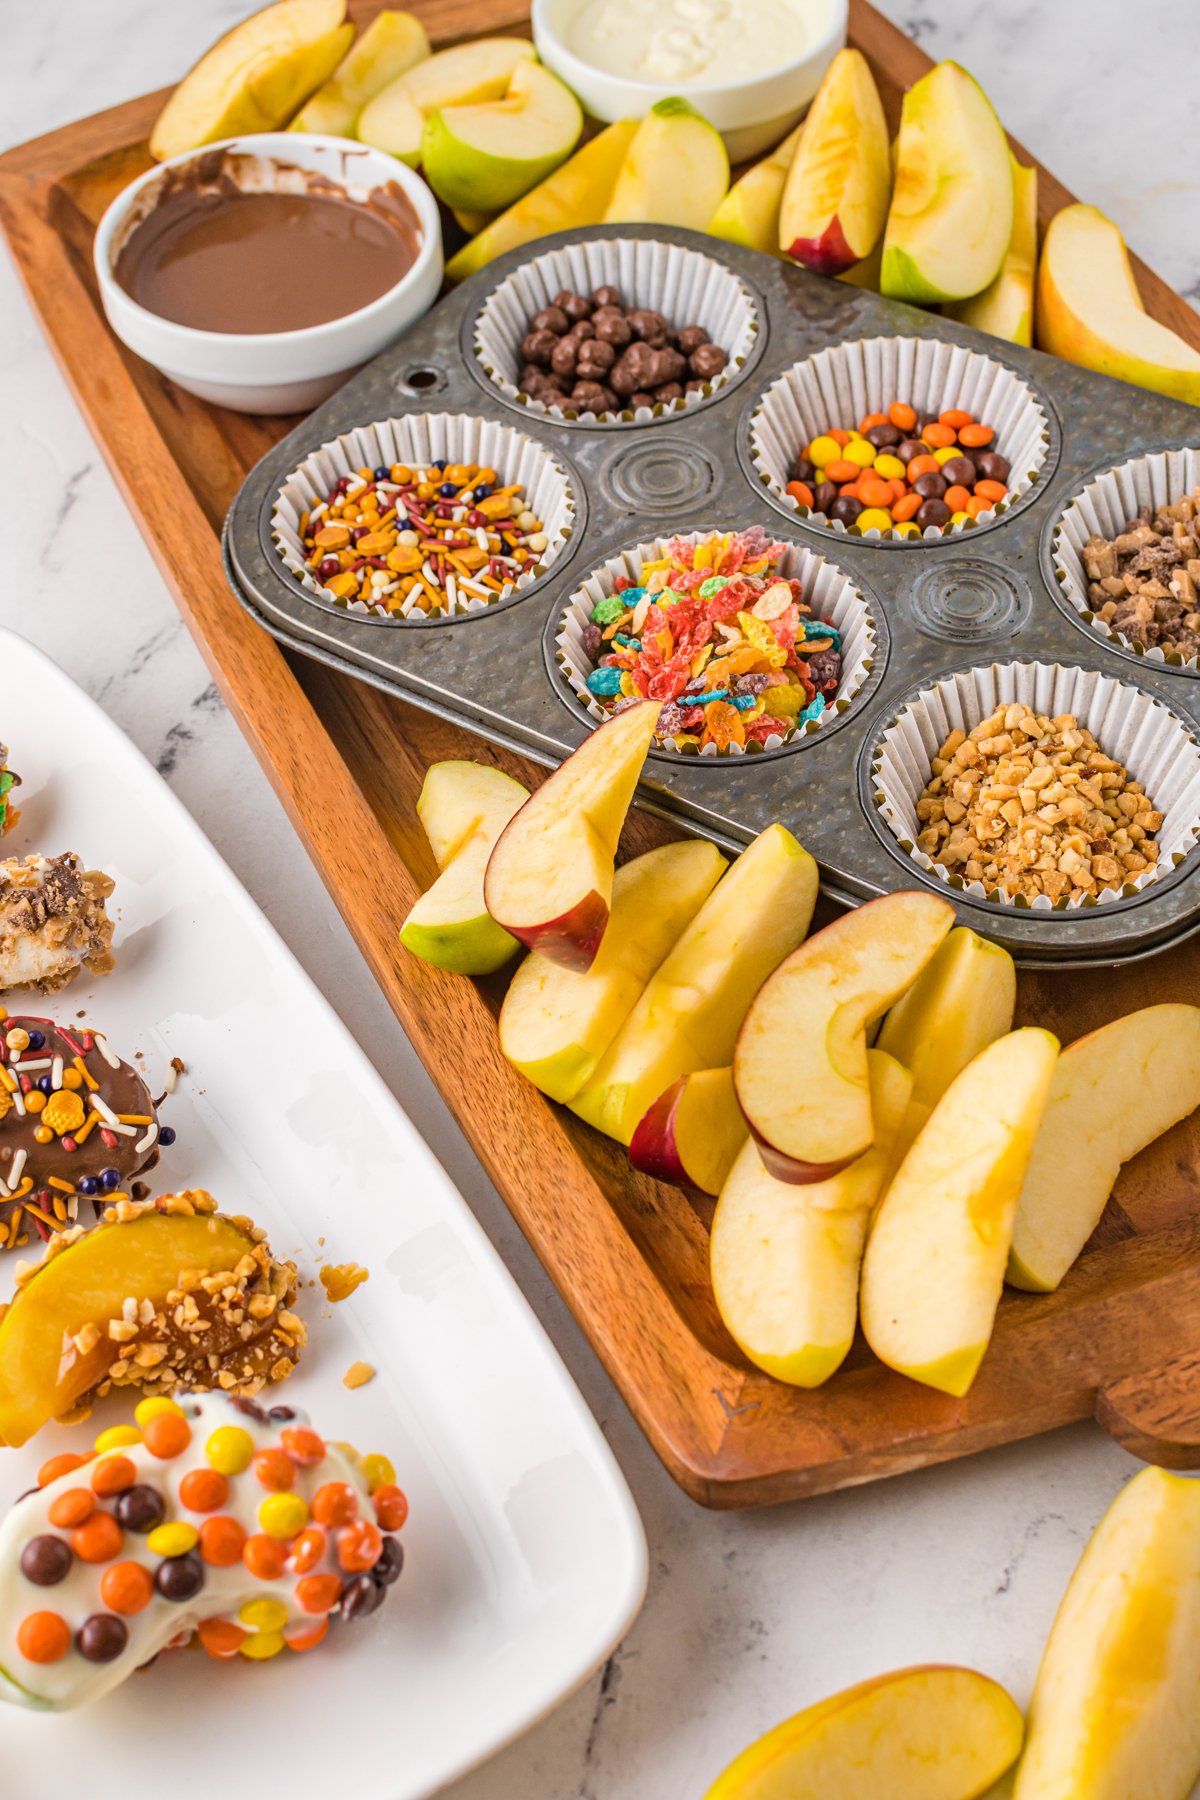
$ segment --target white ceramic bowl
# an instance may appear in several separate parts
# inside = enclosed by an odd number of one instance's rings
[[[727,83],[675,86],[610,73],[584,61],[570,47],[571,26],[588,0],[532,0],[533,41],[543,62],[574,91],[589,114],[604,122],[643,116],[656,101],[680,93],[721,133],[733,164],[754,157],[773,146],[796,124],[811,101],[836,52],[846,43],[849,0],[811,0],[825,18],[825,29],[799,58],[767,68],[762,74]],[[648,10],[654,10],[655,0],[643,0]]]
[[[159,164],[118,194],[103,216],[94,241],[94,261],[106,317],[121,341],[183,388],[204,399],[238,411],[277,414],[309,410],[330,395],[352,371],[381,351],[433,305],[442,281],[443,257],[439,212],[431,192],[419,176],[395,158],[346,139],[298,133],[268,133],[228,139]],[[240,334],[206,331],[165,320],[136,303],[116,282],[112,268],[128,233],[140,198],[143,217],[152,188],[165,171],[222,149],[315,171],[351,190],[397,183],[412,204],[422,231],[417,259],[397,284],[364,308],[319,325],[280,333]]]

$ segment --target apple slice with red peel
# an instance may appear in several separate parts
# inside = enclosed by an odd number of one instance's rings
[[[735,1095],[731,1068],[695,1071],[678,1079],[652,1104],[635,1129],[629,1148],[630,1162],[638,1169],[659,1179],[714,1195],[718,1194],[747,1136],[747,1128]]]
[[[869,255],[884,229],[892,187],[891,158],[886,121],[878,90],[866,60],[857,49],[844,48],[835,56],[812,103],[784,188],[779,217],[779,244],[782,251],[816,273],[836,277]]]
[[[874,1140],[868,1077],[866,1030],[913,984],[955,922],[951,903],[933,894],[905,891],[882,897],[840,917],[793,952],[764,983],[743,1020],[732,1064],[739,1101],[767,1168],[781,1180],[798,1184],[826,1181],[870,1147]]]
[[[588,1079],[654,973],[698,911],[726,867],[725,859],[712,843],[694,838],[662,846],[622,865],[615,873],[609,926],[593,964],[585,973],[568,970],[534,953],[524,959],[510,983],[499,1017],[500,1045],[510,1062],[543,1092],[559,1102],[569,1102]]]
[[[653,737],[661,705],[645,701],[622,712],[600,725],[543,783],[510,822],[494,847],[485,874],[484,893],[488,913],[509,933],[551,961],[578,972],[591,967],[609,919],[617,844]]]

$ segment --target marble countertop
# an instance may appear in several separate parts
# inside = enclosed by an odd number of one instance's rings
[[[372,980],[209,677],[59,375],[5,255],[0,258],[0,479],[19,500],[19,525],[7,531],[0,619],[36,641],[105,707],[164,775],[358,1037],[455,1178],[535,1308],[612,1444],[640,1506],[651,1548],[650,1592],[641,1618],[601,1672],[533,1732],[451,1791],[458,1800],[692,1800],[748,1740],[809,1701],[878,1671],[927,1660],[973,1663],[1027,1698],[1045,1635],[1069,1572],[1100,1512],[1135,1465],[1095,1428],[1080,1427],[934,1471],[756,1515],[706,1514],[683,1497],[663,1472],[443,1107]],[[1188,177],[1180,148],[1192,138],[1193,61],[1171,49],[1195,40],[1191,0],[1143,0],[1134,25],[1122,0],[1016,0],[1004,7],[966,0],[951,8],[887,0],[882,9],[935,56],[955,56],[981,79],[1009,128],[1078,193],[1114,217],[1135,249],[1184,294],[1200,299],[1200,177]],[[149,0],[64,0],[12,10],[5,21],[6,98],[0,136],[14,143],[168,82],[250,7],[245,0],[195,0],[186,8]]]

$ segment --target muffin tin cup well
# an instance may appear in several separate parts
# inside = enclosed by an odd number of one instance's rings
[[[809,526],[869,544],[912,549],[956,541],[1004,518],[1029,498],[1036,483],[1047,475],[1052,436],[1047,410],[1030,384],[1007,365],[966,346],[923,337],[880,337],[835,344],[785,371],[767,390],[750,421],[750,463],[775,505]],[[1010,462],[1009,496],[974,522],[907,535],[873,529],[864,533],[798,503],[786,490],[796,460],[804,446],[829,429],[848,429],[869,413],[883,411],[896,400],[909,401],[920,415],[960,407],[995,430],[992,447]]]
[[[1048,529],[1045,559],[1047,577],[1069,614],[1104,644],[1170,673],[1200,675],[1200,656],[1188,657],[1143,644],[1119,631],[1098,616],[1083,558],[1084,547],[1091,536],[1117,537],[1142,506],[1158,507],[1175,503],[1200,486],[1200,448],[1180,447],[1137,457],[1093,475]]]
[[[828,620],[841,635],[843,659],[842,679],[836,696],[820,717],[786,733],[769,737],[762,746],[731,746],[720,752],[712,745],[692,754],[724,761],[786,748],[797,748],[850,710],[881,652],[876,626],[866,599],[844,572],[806,546],[786,544],[777,571],[784,579],[800,579],[813,618]],[[666,554],[671,540],[695,545],[708,533],[694,531],[674,540],[660,537],[619,552],[593,571],[568,601],[554,638],[555,658],[560,674],[589,719],[597,725],[611,716],[588,690],[586,680],[594,665],[584,649],[583,638],[594,605],[613,594],[617,578],[638,578],[644,564]],[[689,753],[668,742],[655,745],[657,753],[677,759]]]
[[[404,415],[358,427],[322,444],[293,469],[276,492],[269,530],[281,563],[311,603],[325,609],[381,625],[446,625],[494,611],[520,597],[550,570],[570,537],[576,521],[577,504],[571,478],[546,447],[507,423],[458,413]],[[454,612],[432,617],[413,607],[398,615],[360,600],[345,603],[328,592],[308,567],[300,533],[301,517],[328,494],[339,479],[362,469],[396,465],[425,466],[436,460],[495,469],[502,485],[518,483],[525,489],[523,504],[540,519],[548,542],[538,559],[492,601],[459,588]]]
[[[533,258],[512,271],[486,298],[474,319],[470,345],[477,368],[508,402],[556,421],[601,428],[640,425],[693,412],[734,383],[756,349],[761,327],[759,305],[747,284],[714,257],[680,245],[653,239],[620,237],[572,243]],[[605,414],[552,409],[520,389],[521,345],[532,317],[564,289],[589,294],[600,286],[615,286],[626,306],[658,311],[674,329],[699,324],[729,356],[725,369],[703,387],[671,403]]]
[[[925,875],[979,901],[1006,908],[1027,908],[1035,912],[1070,912],[1105,906],[1146,893],[1194,852],[1200,835],[1200,746],[1187,726],[1157,699],[1130,684],[1092,670],[1059,664],[1013,663],[965,669],[928,685],[910,698],[881,735],[870,762],[870,786],[878,814],[900,848]],[[931,774],[931,762],[952,730],[970,731],[1001,706],[1016,702],[1050,718],[1069,713],[1090,731],[1106,754],[1121,762],[1165,818],[1156,836],[1160,860],[1148,870],[1129,877],[1122,888],[1103,890],[1096,896],[1053,901],[1048,896],[1014,897],[962,878],[934,862],[917,843],[923,827],[915,809]]]

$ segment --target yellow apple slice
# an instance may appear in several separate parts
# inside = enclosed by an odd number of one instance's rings
[[[985,94],[973,78],[955,62],[941,62],[918,81],[903,99],[894,189],[885,234],[880,288],[884,295],[920,303],[960,300],[983,291],[998,275],[1012,236],[1014,205],[1012,163],[1003,128]]]
[[[891,165],[887,126],[878,90],[865,57],[856,48],[842,48],[831,63],[809,111],[802,140],[787,177],[779,218],[779,245],[783,252],[818,273],[835,277],[869,255],[883,230],[891,194]]]
[[[430,964],[458,973],[480,976],[501,968],[518,950],[518,942],[491,919],[484,902],[483,887],[486,865],[498,836],[529,797],[528,789],[496,768],[467,761],[445,761],[430,766],[416,807],[442,873],[411,909],[400,934],[404,946]]]
[[[976,1800],[999,1779],[1020,1753],[1023,1729],[1020,1711],[1006,1691],[988,1677],[965,1668],[929,1664],[875,1677],[813,1706],[781,1724],[744,1751],[711,1786],[704,1800]],[[1084,1800],[1082,1789],[1071,1800]]]
[[[569,1102],[589,1078],[653,974],[702,905],[725,868],[725,858],[705,840],[688,840],[661,846],[619,867],[614,875],[610,922],[591,968],[580,974],[533,953],[520,964],[508,989],[499,1018],[500,1045],[508,1059],[542,1091],[562,1103]]]
[[[1126,1015],[1072,1043],[1061,1054],[1019,1201],[1007,1276],[1012,1285],[1037,1291],[1056,1289],[1095,1229],[1123,1164],[1200,1106],[1200,1008],[1186,1004],[1160,1004]]]
[[[635,120],[621,120],[607,127],[528,193],[489,224],[451,259],[445,271],[451,283],[466,279],[493,258],[544,235],[566,229],[601,223],[619,170],[640,123]]]
[[[738,1097],[767,1168],[781,1180],[802,1183],[824,1181],[862,1154],[874,1141],[868,1080],[866,1031],[914,982],[954,923],[953,907],[938,895],[903,891],[875,900],[838,918],[793,952],[764,984],[745,1016],[732,1060]]]
[[[1016,969],[1009,953],[965,927],[956,927],[946,936],[913,985],[884,1016],[875,1045],[895,1058],[913,1074],[913,1100],[928,1108],[934,1105],[965,1066],[988,1044],[1012,1030],[1016,998]]]
[[[419,164],[426,116],[441,107],[499,100],[504,95],[519,61],[536,57],[533,45],[524,39],[497,37],[474,40],[434,54],[388,84],[365,105],[358,118],[357,135],[361,141],[388,152],[413,167]]]
[[[1019,1196],[1058,1057],[1058,1041],[1047,1031],[1026,1027],[1008,1034],[985,1048],[950,1085],[901,1164],[875,1215],[864,1256],[860,1304],[864,1334],[878,1357],[890,1367],[913,1379],[959,1397],[968,1392],[988,1345],[1001,1292]]]
[[[230,136],[274,131],[286,123],[306,99],[329,78],[347,52],[355,31],[353,24],[344,24],[345,0],[280,0],[240,22],[213,45],[175,88],[155,122],[150,139],[151,154],[160,161]]]
[[[951,318],[1002,339],[1025,346],[1032,346],[1037,238],[1038,169],[1021,165],[1012,159],[1014,211],[1012,235],[1001,269],[991,284],[975,297],[947,305],[943,310]]]
[[[493,919],[529,948],[568,969],[586,970],[595,958],[608,921],[618,839],[648,752],[661,708],[658,703],[642,702],[605,721],[547,778],[505,828],[490,856],[484,882],[485,904]]]
[[[672,97],[657,102],[641,121],[620,169],[604,215],[605,222],[667,224],[703,231],[726,193],[729,182],[729,160],[721,135],[684,98]]]
[[[804,130],[803,122],[793,130],[770,155],[759,161],[731,186],[706,227],[708,234],[771,255],[780,256],[779,235],[780,207],[788,173]]]
[[[736,1098],[731,1068],[699,1070],[680,1077],[650,1107],[639,1122],[630,1141],[629,1154],[632,1165],[655,1178],[714,1195],[719,1193],[747,1137],[747,1128]]]
[[[816,864],[789,831],[776,824],[758,836],[719,883],[654,976],[589,1081],[572,1100],[572,1109],[589,1123],[627,1145],[649,1106],[678,1078],[699,1069],[728,1065],[741,1019],[762,981],[805,936],[816,899],[818,883]]]
[[[886,1177],[890,1145],[906,1113],[913,1079],[892,1057],[871,1049],[867,1053],[876,1141],[873,1147],[825,1182],[802,1186],[781,1182],[764,1168],[757,1144],[747,1139],[722,1189],[712,1224],[710,1262],[715,1300],[729,1332],[752,1362],[781,1381],[807,1388],[819,1386],[840,1367],[853,1342],[858,1310],[859,1271],[870,1215]]]
[[[508,207],[560,165],[576,145],[583,128],[583,112],[571,91],[542,64],[526,59],[517,63],[502,99],[439,108],[426,115],[421,150],[422,172],[438,198],[449,206],[491,213]]]
[[[1061,210],[1047,228],[1039,266],[1037,300],[1037,346],[1072,363],[1200,406],[1200,351],[1146,314],[1120,230],[1095,207],[1076,203]]]
[[[407,11],[388,9],[377,14],[365,28],[326,83],[308,100],[289,128],[293,131],[353,137],[360,110],[384,87],[431,54],[429,40],[420,20]]]
[[[1185,1800],[1200,1776],[1200,1711],[1195,1704],[1200,1682],[1200,1483],[1151,1466],[1135,1476],[1114,1501],[1095,1530],[1071,1578],[1046,1645],[1030,1705],[1028,1738],[1015,1783],[1015,1800]]]

